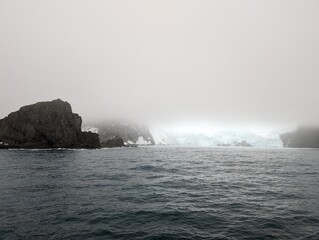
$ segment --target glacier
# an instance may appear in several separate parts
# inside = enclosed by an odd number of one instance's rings
[[[264,133],[262,134],[249,131],[238,131],[228,130],[220,131],[212,133],[208,132],[207,133],[203,132],[199,133],[193,132],[177,132],[165,130],[155,129],[151,129],[152,134],[156,145],[167,145],[190,146],[194,146],[209,147],[216,146],[219,144],[231,144],[245,140],[254,147],[282,147],[282,143],[279,137],[279,132],[270,132],[266,134]]]

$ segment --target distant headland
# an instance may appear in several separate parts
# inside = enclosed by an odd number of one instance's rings
[[[280,138],[283,143],[284,148],[285,147],[296,148],[319,148],[319,127],[307,127],[303,126],[298,128],[294,131],[285,133],[280,135]]]

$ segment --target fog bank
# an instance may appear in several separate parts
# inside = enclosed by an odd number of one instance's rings
[[[188,120],[194,122],[203,121],[238,123],[263,123],[279,125],[286,124],[319,123],[319,113],[315,105],[319,100],[319,44],[319,1],[276,0],[262,1],[245,0],[241,1],[185,1],[179,0],[167,1],[81,1],[77,0],[57,1],[32,1],[1,0],[0,5],[0,118],[26,104],[59,98],[71,103],[75,111],[88,121],[107,118],[127,118],[152,124],[158,124]]]

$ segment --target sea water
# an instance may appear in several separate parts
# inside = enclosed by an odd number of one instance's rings
[[[319,151],[314,149],[295,149],[217,148],[161,147],[140,147],[94,150],[0,150],[0,239],[319,239]]]

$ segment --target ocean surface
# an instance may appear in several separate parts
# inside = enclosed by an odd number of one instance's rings
[[[102,149],[98,150],[0,150],[0,239],[163,239],[319,239],[319,151],[314,149],[301,150],[297,149],[215,148],[159,147],[140,147],[136,148]]]

